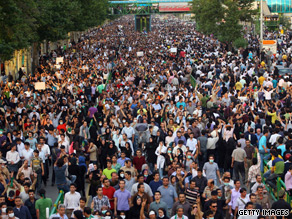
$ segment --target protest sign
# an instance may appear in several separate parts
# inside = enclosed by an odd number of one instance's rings
[[[35,82],[35,90],[45,90],[46,89],[45,82]]]

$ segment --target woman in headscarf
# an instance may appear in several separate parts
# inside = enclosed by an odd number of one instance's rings
[[[96,192],[98,187],[101,186],[100,175],[101,177],[102,173],[98,167],[97,164],[93,164],[93,170],[89,170],[88,176],[89,176],[90,183],[89,194],[87,194],[92,196],[92,197],[96,196]]]
[[[101,138],[99,138],[98,144],[97,146],[101,152],[99,156],[100,164],[101,165],[101,169],[105,169],[106,167],[107,149],[107,145],[105,139]]]
[[[111,160],[111,158],[113,155],[117,155],[118,150],[117,149],[117,148],[112,141],[110,141],[108,146],[107,146],[106,150],[105,154],[106,152],[106,157],[109,157]]]
[[[105,131],[105,132],[102,136],[105,140],[107,142],[111,141],[112,137],[111,139],[111,133],[110,128],[106,128]]]
[[[148,184],[153,180],[153,176],[149,173],[148,169],[144,169],[142,172],[142,173],[144,176],[144,182]]]
[[[125,177],[124,170],[119,170],[118,172],[119,180],[121,180],[125,179]]]
[[[165,209],[161,208],[159,208],[158,211],[158,217],[156,218],[163,219],[169,219],[169,217],[167,217]]]
[[[133,202],[133,206],[130,208],[129,213],[129,218],[140,218],[140,212],[142,205],[141,206],[142,202],[142,198],[139,196],[137,196]]]
[[[70,162],[68,168],[69,175],[75,175],[76,177],[75,183],[77,186],[77,191],[79,192],[83,191],[79,188],[85,187],[81,185],[82,183],[83,182],[79,180],[83,177],[81,177],[80,168],[77,164],[77,158],[73,156],[72,158],[71,156]]]
[[[125,148],[122,149],[122,151],[124,151],[126,155],[126,157],[131,158],[132,156],[132,151],[130,145],[130,143],[128,142],[125,143]]]
[[[155,170],[154,169],[154,165],[156,164],[157,156],[155,153],[156,149],[158,145],[155,145],[152,136],[151,138],[150,136],[148,144],[147,142],[146,145],[146,149],[145,147],[147,158],[147,162],[149,165],[151,171]]]
[[[85,197],[85,175],[87,171],[87,167],[85,161],[85,157],[81,154],[78,159],[79,165],[79,173],[78,178],[79,176],[80,187],[77,188],[81,189],[78,191],[82,191],[82,193]]]

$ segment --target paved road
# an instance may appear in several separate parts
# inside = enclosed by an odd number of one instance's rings
[[[59,194],[58,190],[56,185],[52,186],[51,185],[52,170],[52,166],[50,166],[50,174],[48,182],[47,180],[47,185],[45,188],[43,184],[43,187],[46,191],[46,195],[47,197],[52,199],[52,200],[54,204]],[[87,193],[85,194],[88,194],[89,183],[88,185],[86,182],[86,188],[85,186],[86,190],[85,190]],[[88,204],[89,207],[91,202],[91,201],[89,199]]]

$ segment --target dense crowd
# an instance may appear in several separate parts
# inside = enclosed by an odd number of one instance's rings
[[[292,193],[292,170],[291,75],[282,75],[279,70],[280,66],[292,69],[291,56],[292,41],[289,35],[278,36],[274,33],[266,33],[265,38],[278,40],[278,54],[260,49],[258,39],[251,34],[246,34],[249,44],[249,48],[229,51],[227,46],[211,36],[204,35],[196,31],[194,23],[180,20],[172,16],[152,17],[152,32],[135,32],[133,16],[118,19],[84,34],[78,42],[71,42],[67,48],[61,47],[42,57],[35,74],[29,75],[21,69],[17,81],[5,76],[1,76],[0,125],[0,206],[2,219],[46,219],[52,207],[52,201],[45,189],[50,184],[56,188],[56,193],[61,190],[65,193],[64,202],[57,206],[57,213],[51,215],[50,219],[86,218],[125,219],[169,219],[201,219],[246,218],[237,214],[240,209],[292,209],[284,198]],[[285,182],[286,190],[277,190],[276,183],[279,177]],[[273,191],[279,195],[279,201],[272,202],[267,190]],[[45,82],[45,89],[36,89],[34,82]],[[56,63],[57,57],[63,57],[62,63]],[[266,218],[263,216],[248,216],[252,218]],[[90,187],[86,191],[87,181]]]

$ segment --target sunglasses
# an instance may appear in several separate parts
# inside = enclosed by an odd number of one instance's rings
[[[217,208],[217,204],[216,206],[212,206],[212,208]]]

